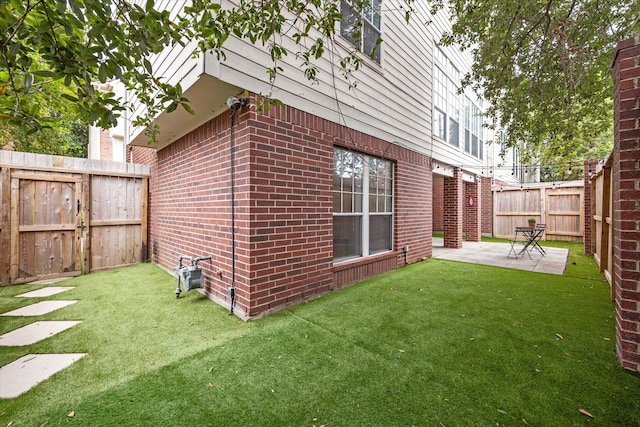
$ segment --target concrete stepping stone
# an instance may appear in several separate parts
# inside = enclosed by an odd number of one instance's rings
[[[81,323],[81,321],[38,321],[19,328],[0,336],[0,346],[21,346],[33,344],[45,339]]]
[[[74,300],[56,300],[54,301],[43,301],[24,307],[8,312],[0,314],[0,316],[36,316],[45,314],[75,303],[78,301]]]
[[[46,297],[58,294],[75,288],[73,287],[47,287],[25,293],[15,296],[18,297],[31,298],[42,297]]]
[[[68,354],[29,354],[11,363],[0,368],[0,398],[14,398],[25,392],[54,374],[68,367],[87,354],[85,353],[70,353]]]

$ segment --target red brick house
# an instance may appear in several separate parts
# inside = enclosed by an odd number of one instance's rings
[[[204,288],[209,297],[225,306],[231,306],[230,288],[236,297],[233,312],[243,318],[259,316],[323,294],[346,285],[432,256],[433,190],[434,178],[442,185],[444,244],[449,247],[461,247],[463,232],[468,240],[479,240],[482,232],[483,210],[491,180],[481,176],[486,165],[492,164],[480,118],[481,101],[471,93],[457,94],[461,73],[470,66],[470,58],[455,50],[435,45],[449,21],[442,14],[426,32],[421,23],[430,15],[427,5],[416,5],[416,18],[408,26],[400,13],[371,8],[362,25],[380,36],[384,29],[385,42],[374,58],[364,56],[357,90],[350,90],[344,82],[331,80],[332,64],[325,58],[319,60],[321,83],[312,86],[293,68],[295,60],[285,64],[286,70],[271,87],[264,69],[269,60],[266,50],[235,39],[228,40],[226,60],[218,61],[212,54],[196,59],[182,53],[188,48],[175,47],[154,58],[155,70],[170,82],[180,82],[196,113],[191,115],[179,110],[157,117],[161,137],[151,147],[141,129],[129,129],[130,151],[135,162],[151,164],[149,235],[149,252],[151,260],[171,272],[177,264],[179,255],[212,257],[211,263],[201,262],[205,275]],[[260,113],[257,100],[259,93],[268,93],[285,104]],[[243,105],[230,108],[226,103],[231,96],[243,100]],[[350,41],[339,39],[337,48],[346,52]],[[183,2],[168,2],[176,10]]]

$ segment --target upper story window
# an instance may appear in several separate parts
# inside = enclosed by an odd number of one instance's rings
[[[482,117],[480,108],[468,98],[460,94],[460,72],[439,47],[434,54],[433,103],[433,123],[432,134],[446,141],[453,146],[461,148],[461,132],[464,132],[464,148],[465,152],[479,159],[483,158]]]
[[[433,134],[438,137],[449,142],[452,146],[459,147],[460,143],[460,125],[462,104],[458,93],[459,83],[459,71],[448,59],[442,50],[437,48],[435,54],[435,62],[433,84]]]
[[[524,167],[520,163],[521,159],[520,158],[520,154],[517,149],[512,149],[512,176],[516,177],[520,182],[524,182]]]
[[[341,0],[341,8],[342,18],[340,32],[343,37],[347,39],[359,50],[368,55],[379,64],[380,62],[380,54],[379,43],[381,40],[381,0],[370,0],[363,8],[360,14],[354,8],[350,0]]]
[[[480,159],[483,159],[483,148],[484,144],[483,137],[483,120],[480,108],[468,98],[465,96],[465,152]]]

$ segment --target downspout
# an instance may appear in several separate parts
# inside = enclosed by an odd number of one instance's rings
[[[246,98],[239,99],[235,97],[228,97],[227,104],[230,110],[230,181],[231,203],[231,262],[232,266],[231,279],[231,287],[227,290],[230,301],[229,313],[233,315],[236,293],[235,286],[236,264],[236,247],[235,224],[235,162],[234,160],[235,150],[234,131],[235,113],[248,103]]]

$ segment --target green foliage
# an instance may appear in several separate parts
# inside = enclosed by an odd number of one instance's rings
[[[208,0],[194,0],[178,15],[159,9],[153,0],[138,4],[123,0],[44,0],[34,1],[10,0],[0,11],[0,119],[35,131],[51,125],[57,118],[50,113],[49,102],[68,102],[85,121],[105,128],[113,126],[126,106],[110,93],[99,92],[93,84],[120,79],[146,109],[132,125],[145,127],[152,140],[158,133],[151,120],[161,112],[182,108],[193,112],[179,85],[173,85],[154,75],[150,58],[168,46],[183,45],[193,40],[198,43],[193,55],[211,52],[224,60],[226,42],[233,36],[267,47],[272,59],[265,71],[272,83],[284,70],[280,62],[287,56],[294,56],[299,64],[299,72],[312,82],[317,81],[319,69],[316,63],[321,57],[331,57],[346,78],[359,69],[362,57],[354,46],[346,56],[337,57],[334,41],[342,16],[339,1],[306,0],[242,0],[227,8]],[[443,37],[443,43],[458,43],[472,52],[476,64],[464,82],[478,90],[489,103],[488,113],[505,133],[507,145],[520,148],[525,164],[534,157],[557,163],[557,159],[575,160],[576,153],[583,153],[587,142],[611,130],[611,83],[610,63],[615,42],[640,32],[640,3],[609,0],[552,1],[460,0],[432,2],[433,11],[446,7],[454,23],[452,32]],[[55,100],[42,96],[43,88],[53,83],[67,87]],[[408,21],[411,17],[413,0],[400,0],[396,6]],[[368,5],[368,0],[350,0],[356,16]],[[352,35],[356,47],[362,34],[355,30]],[[295,42],[294,49],[284,42],[286,36]]]
[[[313,82],[317,77],[317,68],[313,62],[328,54],[341,19],[340,2],[317,0],[243,0],[228,8],[208,0],[193,0],[179,15],[157,8],[153,0],[149,0],[143,5],[124,0],[40,0],[36,1],[10,0],[0,10],[0,118],[36,131],[47,126],[48,116],[41,111],[44,105],[35,95],[44,83],[59,81],[72,88],[73,92],[60,94],[66,101],[71,102],[85,121],[104,128],[113,126],[121,112],[127,107],[109,93],[103,93],[95,88],[94,83],[104,83],[114,79],[120,79],[146,109],[146,113],[134,120],[133,126],[146,126],[148,135],[153,139],[159,130],[152,125],[152,119],[163,111],[172,111],[179,107],[193,112],[179,85],[172,85],[155,75],[150,58],[168,46],[183,45],[196,39],[198,47],[192,54],[197,55],[209,50],[224,59],[224,44],[232,35],[269,48],[273,65],[266,70],[272,82],[284,69],[277,63],[291,52],[298,58],[302,74]],[[359,60],[355,49],[346,58],[338,62],[347,77]],[[296,44],[294,53],[283,44],[283,36],[290,36]],[[369,0],[350,0],[356,11],[361,11]],[[401,7],[409,13],[413,0],[401,0]]]
[[[42,59],[36,55],[32,67],[37,70],[32,74],[16,71],[13,77],[20,75],[25,82],[24,90],[29,86],[28,95],[21,99],[21,107],[26,114],[31,114],[29,119],[24,115],[4,116],[5,120],[0,120],[0,147],[11,143],[13,150],[36,153],[62,155],[76,157],[86,157],[86,149],[88,142],[88,127],[81,119],[79,112],[73,103],[69,102],[66,98],[74,92],[75,85],[65,86],[61,80],[53,80],[47,77],[42,77],[46,65]],[[0,72],[0,85],[9,83],[9,72]],[[0,96],[0,108],[4,107],[7,114],[9,96]],[[29,126],[26,122],[37,117],[37,126]],[[31,75],[31,78],[24,79],[24,75]]]
[[[437,1],[433,9],[447,7],[454,24],[452,32],[442,37],[445,44],[457,43],[471,51],[474,59],[473,69],[464,82],[474,87],[489,102],[488,115],[494,119],[498,129],[504,130],[507,146],[520,148],[525,163],[541,155],[549,158],[553,156],[568,161],[575,160],[574,154],[585,151],[584,144],[609,131],[612,126],[612,80],[610,67],[616,42],[638,34],[640,30],[640,1],[622,2],[615,0],[586,0],[534,1],[486,0],[480,2],[468,0],[453,0],[449,3]]]
[[[25,128],[17,127],[12,127],[10,131],[12,142],[12,146],[15,151],[85,158],[87,157],[88,135],[88,126],[79,121],[61,121],[59,126],[44,128],[31,132],[25,131]]]
[[[614,142],[613,129],[609,128],[606,132],[598,136],[587,138],[571,153],[563,153],[554,151],[552,147],[546,146],[541,147],[539,156],[541,167],[541,181],[546,182],[575,180],[581,180],[585,177],[584,170],[584,161],[592,159],[606,159],[612,151]]]

